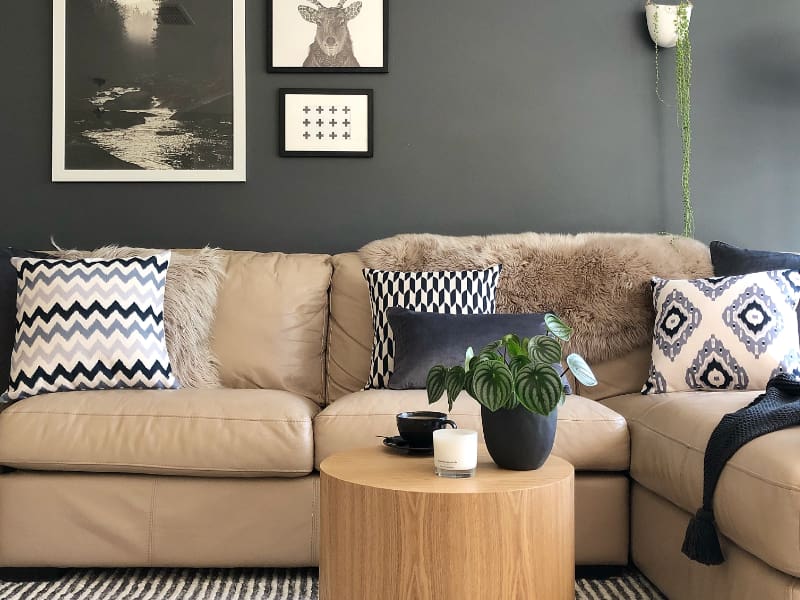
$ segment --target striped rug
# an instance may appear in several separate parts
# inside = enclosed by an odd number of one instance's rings
[[[318,600],[318,569],[142,569],[78,569],[65,571],[61,578],[53,581],[20,583],[0,582],[0,600],[256,600]],[[605,578],[582,578],[576,580],[575,591],[577,600],[660,600],[664,597],[637,571],[624,571],[621,575]]]

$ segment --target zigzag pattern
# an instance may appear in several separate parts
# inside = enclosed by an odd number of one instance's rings
[[[109,337],[95,336],[88,339],[81,336],[75,336],[62,340],[56,345],[50,344],[49,348],[42,348],[37,345],[26,346],[20,343],[16,348],[21,363],[32,364],[35,360],[40,367],[49,367],[54,369],[60,365],[77,365],[83,356],[99,356],[104,363],[110,360],[123,360],[141,348],[146,348],[157,354],[159,342],[158,337],[143,338],[138,335],[129,337],[119,333]],[[151,355],[152,362],[158,359]]]
[[[127,268],[118,268],[112,267],[107,270],[103,270],[102,265],[94,264],[83,269],[77,268],[71,273],[65,273],[62,267],[47,268],[45,264],[40,271],[32,271],[23,276],[28,288],[45,284],[50,285],[61,282],[71,286],[77,279],[87,283],[96,280],[98,273],[102,273],[108,281],[116,279],[123,283],[137,283],[142,286],[151,285],[156,288],[162,284],[165,279],[164,274],[155,273],[153,274],[141,273],[133,267]]]
[[[164,288],[170,256],[169,252],[150,257],[108,260],[100,259],[11,259],[18,275],[17,322],[8,398],[15,400],[41,393],[76,390],[119,388],[174,388],[179,386],[172,372],[165,344],[163,313]]]
[[[57,300],[62,303],[71,302],[78,300],[83,302],[106,299],[110,294],[128,298],[131,302],[148,304],[158,293],[159,286],[151,285],[144,287],[136,281],[132,281],[127,285],[122,285],[115,280],[107,285],[99,285],[87,283],[85,289],[77,290],[73,287],[67,287],[60,283],[53,285],[43,283],[35,288],[26,288],[20,291],[20,296],[26,298],[29,294],[34,293],[41,304],[50,304]]]
[[[105,304],[98,301],[91,302],[85,307],[79,300],[65,307],[59,303],[53,304],[49,310],[38,304],[30,311],[23,305],[18,307],[17,328],[24,326],[32,327],[36,325],[37,320],[41,322],[40,325],[49,323],[58,318],[65,322],[77,316],[87,321],[91,321],[101,318],[109,318],[113,316],[124,319],[134,316],[143,321],[149,319],[163,321],[163,305],[157,312],[154,306],[141,306],[134,303],[127,307],[122,305],[120,300],[114,300],[109,304]]]
[[[41,367],[36,368],[30,375],[23,373],[12,376],[11,387],[18,388],[24,386],[32,388],[42,381],[50,382],[57,389],[46,391],[65,391],[77,389],[91,389],[94,382],[104,384],[105,388],[136,387],[156,388],[173,387],[153,381],[171,376],[171,368],[169,364],[163,365],[157,362],[149,368],[140,360],[136,360],[131,366],[127,366],[122,360],[112,361],[108,366],[100,362],[94,363],[90,368],[81,363],[70,369],[60,364],[51,370]],[[119,385],[120,381],[126,385]],[[79,387],[82,383],[86,387]]]
[[[42,264],[24,263],[17,266],[18,274],[23,276],[30,272],[49,267],[61,267],[79,270],[91,267],[125,267],[136,266],[137,268],[146,267],[153,267],[156,271],[166,273],[169,264],[163,262],[162,257],[171,253],[158,254],[148,257],[137,257],[112,259],[92,258],[88,258],[77,260],[69,259],[53,258],[35,259]]]
[[[119,333],[125,335],[135,335],[143,338],[163,336],[163,327],[156,324],[145,326],[141,320],[135,320],[128,324],[119,320],[110,320],[107,325],[99,321],[86,325],[78,321],[73,324],[49,323],[51,329],[47,331],[42,328],[27,328],[17,331],[15,347],[32,346],[35,341],[43,341],[49,344],[58,336],[66,343],[76,332],[85,338],[94,333],[110,338],[114,334]]]

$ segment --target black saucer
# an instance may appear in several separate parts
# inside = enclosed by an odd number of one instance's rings
[[[384,447],[385,446],[403,454],[419,456],[432,455],[433,453],[433,446],[413,446],[400,436],[386,436],[383,440]]]

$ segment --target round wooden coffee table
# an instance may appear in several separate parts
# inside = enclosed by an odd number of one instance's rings
[[[540,470],[521,472],[498,469],[482,448],[475,477],[467,479],[444,479],[434,475],[432,457],[401,456],[379,446],[337,453],[321,463],[321,501],[320,600],[410,600],[565,599],[574,597],[574,470],[571,464],[552,455]]]

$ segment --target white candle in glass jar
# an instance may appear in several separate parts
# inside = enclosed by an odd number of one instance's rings
[[[470,477],[474,474],[477,462],[478,435],[476,431],[459,429],[441,429],[433,432],[434,458],[435,473],[439,476],[457,478]]]

